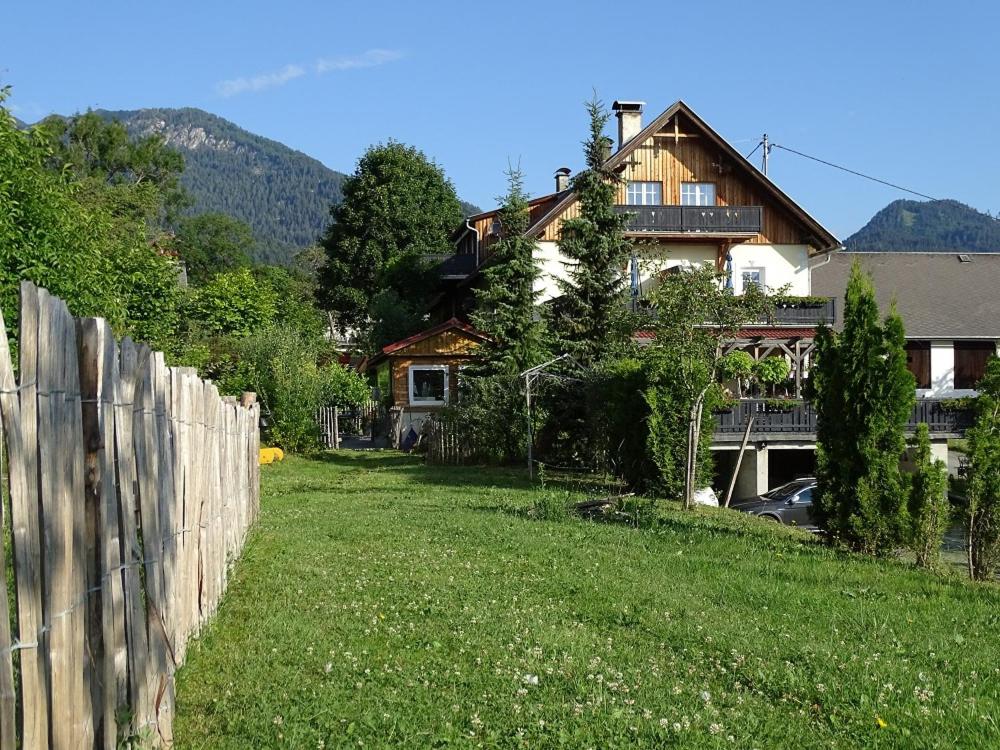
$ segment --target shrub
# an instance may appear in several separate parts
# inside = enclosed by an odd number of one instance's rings
[[[749,353],[741,350],[736,350],[724,356],[719,363],[719,375],[723,381],[735,381],[737,386],[737,396],[742,398],[744,386],[754,375],[755,360]]]
[[[292,452],[306,452],[318,447],[319,430],[314,417],[316,410],[332,401],[343,407],[368,399],[368,387],[362,377],[336,362],[324,367],[317,364],[323,343],[296,331],[267,327],[238,341],[234,347],[239,360],[235,373],[222,384],[229,393],[247,389],[256,392],[266,419],[265,435],[269,442]]]
[[[773,394],[775,386],[786,381],[790,373],[790,367],[785,357],[765,357],[756,361],[753,365],[753,372],[756,379],[768,390]]]
[[[950,519],[950,507],[947,494],[948,486],[947,466],[940,459],[932,460],[928,426],[922,422],[918,427],[913,441],[915,470],[909,481],[908,506],[910,527],[909,542],[916,556],[916,565],[926,568],[934,568],[939,560],[941,544]]]

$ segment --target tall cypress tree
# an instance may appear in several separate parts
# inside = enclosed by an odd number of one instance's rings
[[[977,385],[980,394],[976,400],[976,421],[974,427],[967,432],[968,446],[968,503],[966,507],[968,528],[968,560],[970,576],[978,580],[991,579],[1000,563],[1000,359],[993,357],[989,360],[984,378]]]
[[[810,382],[810,396],[817,413],[818,490],[813,509],[819,521],[832,537],[858,550],[874,553],[886,553],[906,538],[906,495],[898,464],[906,445],[904,430],[915,399],[915,380],[906,367],[905,338],[902,320],[894,309],[881,323],[872,280],[855,262],[846,290],[843,333],[836,335],[825,328],[819,332]]]
[[[523,176],[519,169],[512,168],[507,172],[508,190],[498,214],[502,229],[502,237],[493,247],[489,263],[482,273],[482,282],[475,294],[476,308],[471,317],[475,326],[491,338],[481,348],[479,372],[484,375],[515,375],[538,363],[542,346],[541,324],[536,318],[537,293],[535,287],[540,272],[534,256],[535,242],[524,234],[530,223],[528,203],[523,187]]]
[[[585,366],[589,366],[624,342],[628,334],[625,324],[624,273],[630,246],[623,234],[629,216],[614,211],[619,176],[605,166],[610,144],[603,132],[610,116],[596,96],[587,106],[590,122],[590,136],[584,143],[587,169],[575,176],[571,185],[580,207],[580,216],[563,222],[559,245],[561,254],[567,259],[566,268],[567,278],[559,280],[561,297],[553,303],[550,311],[553,332],[562,350],[572,354]]]

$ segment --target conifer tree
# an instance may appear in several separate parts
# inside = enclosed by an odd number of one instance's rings
[[[906,367],[905,338],[902,320],[894,310],[881,323],[872,279],[855,263],[852,269],[845,297],[844,329],[838,336],[825,328],[818,333],[814,364],[810,378],[810,395],[818,416],[817,449],[819,485],[813,511],[832,540],[841,541],[852,548],[871,553],[887,553],[905,539],[906,503],[899,462],[905,447],[904,430],[915,399],[915,380]]]
[[[980,394],[976,400],[976,423],[967,433],[968,445],[968,557],[970,577],[979,580],[986,580],[993,576],[1000,560],[1000,359],[994,357],[988,362],[985,376],[977,386]]]
[[[910,480],[908,508],[910,527],[910,545],[916,556],[916,563],[919,567],[935,568],[939,560],[941,545],[949,522],[950,508],[948,497],[947,466],[942,460],[932,458],[928,424],[922,422],[917,428],[913,443],[914,472]]]
[[[476,309],[472,316],[473,325],[491,338],[481,348],[479,373],[483,375],[502,375],[513,376],[538,363],[542,347],[541,325],[536,316],[537,293],[534,287],[540,273],[534,256],[535,242],[524,234],[529,225],[530,218],[527,198],[523,188],[523,176],[519,169],[512,167],[507,173],[509,187],[498,214],[502,230],[502,237],[493,247],[488,265],[482,272],[482,283],[475,293]]]
[[[551,310],[553,332],[563,351],[573,354],[581,364],[588,366],[617,348],[627,339],[628,333],[625,323],[624,270],[630,246],[623,234],[629,216],[615,211],[616,192],[621,178],[605,166],[611,145],[603,132],[610,116],[596,96],[587,105],[590,121],[590,136],[584,144],[587,169],[575,176],[571,185],[580,207],[580,216],[565,221],[562,226],[559,244],[561,254],[567,259],[566,270],[567,278],[559,280],[561,297],[553,303]]]

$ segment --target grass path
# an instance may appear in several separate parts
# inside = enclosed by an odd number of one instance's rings
[[[518,513],[539,498],[518,473],[483,469],[433,469],[397,454],[339,454],[315,461],[292,458],[280,466],[265,467],[262,518],[236,568],[217,618],[190,652],[178,678],[177,748],[497,747],[660,748],[999,747],[1000,741],[1000,590],[911,571],[901,563],[864,560],[827,551],[803,534],[716,510],[687,515],[667,507],[652,530],[579,522],[538,521]]]

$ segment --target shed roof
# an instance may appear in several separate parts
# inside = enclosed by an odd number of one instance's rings
[[[843,325],[843,299],[852,264],[857,261],[873,276],[879,308],[885,314],[894,300],[903,320],[907,337],[913,339],[1000,339],[1000,254],[969,254],[964,262],[956,252],[856,252],[843,251],[830,254],[828,262],[820,264],[811,271],[811,288],[813,294],[838,298],[836,328]]]
[[[408,337],[384,346],[380,352],[364,361],[359,369],[367,370],[385,360],[391,355],[416,343],[449,331],[457,331],[471,339],[481,343],[488,340],[488,336],[456,318],[452,318],[444,322]]]

